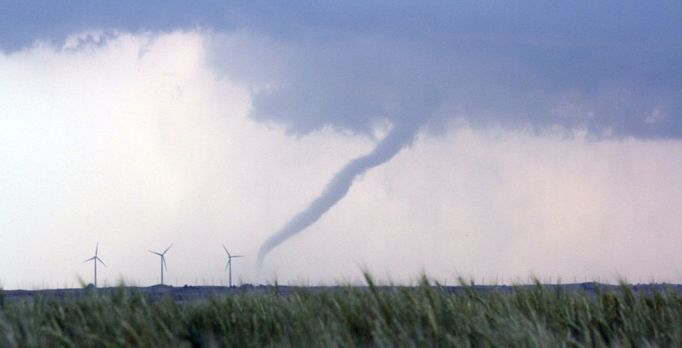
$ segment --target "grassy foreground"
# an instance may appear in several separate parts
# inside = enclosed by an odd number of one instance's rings
[[[143,294],[123,288],[107,294],[95,293],[76,299],[40,299],[5,304],[0,294],[0,347],[140,346],[149,347],[188,346],[438,346],[524,346],[533,347],[566,346],[682,346],[682,296],[675,292],[655,293],[641,297],[624,285],[619,291],[599,292],[592,294],[572,293],[540,286],[516,289],[509,293],[475,291],[474,287],[465,287],[455,294],[429,285],[425,280],[418,288],[392,288],[376,287],[368,276],[368,288],[342,287],[328,291],[295,291],[285,296],[272,292],[267,294],[245,293],[179,303],[170,299],[154,300]]]

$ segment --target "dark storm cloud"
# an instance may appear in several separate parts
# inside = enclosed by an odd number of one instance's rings
[[[651,137],[679,137],[682,133],[682,51],[679,42],[682,37],[682,4],[678,2],[609,1],[596,3],[488,2],[330,2],[264,2],[180,1],[134,1],[4,1],[0,7],[0,45],[8,52],[30,44],[37,39],[63,40],[70,33],[88,29],[109,28],[134,31],[162,31],[200,27],[223,33],[240,33],[254,40],[239,51],[218,50],[213,60],[229,74],[249,84],[270,86],[255,90],[252,116],[258,119],[285,123],[293,133],[304,133],[329,125],[366,133],[379,118],[394,121],[410,117],[429,122],[444,104],[452,108],[438,117],[456,115],[473,124],[498,124],[515,127],[580,126],[600,135]]]
[[[275,71],[264,80],[276,87],[254,94],[253,117],[284,122],[294,131],[304,132],[330,124],[362,131],[367,130],[375,119],[418,118],[425,122],[435,117],[434,111],[446,104],[468,123],[540,128],[553,125],[584,128],[599,136],[677,137],[682,134],[682,50],[677,43],[682,35],[682,6],[673,3],[648,5],[620,2],[583,5],[545,5],[534,3],[496,5],[475,3],[378,6],[374,4],[352,6],[280,7],[241,8],[239,14],[231,17],[234,24],[267,38],[265,45],[276,43],[279,48],[267,53],[278,62],[260,60],[259,64]],[[234,76],[250,69],[240,64],[227,64]],[[264,54],[260,49],[249,51],[248,47],[241,47],[248,57]]]

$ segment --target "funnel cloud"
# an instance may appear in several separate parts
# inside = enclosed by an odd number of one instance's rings
[[[288,223],[266,240],[260,248],[258,255],[258,263],[260,268],[268,254],[279,245],[308,227],[318,220],[341,199],[347,194],[356,177],[370,169],[388,161],[393,157],[405,146],[412,142],[418,129],[418,124],[397,124],[377,145],[371,153],[352,160],[336,173],[326,186],[323,192],[314,200],[310,203],[308,207],[293,217]]]

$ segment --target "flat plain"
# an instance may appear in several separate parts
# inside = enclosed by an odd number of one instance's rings
[[[575,347],[592,346],[682,346],[682,286],[669,284],[611,285],[592,283],[554,285],[482,286],[471,284],[440,286],[425,279],[417,286],[378,286],[368,275],[364,286],[302,287],[283,286],[197,287],[171,287],[167,286],[94,288],[29,291],[4,291],[0,297],[0,347],[137,346],[141,347],[194,346],[216,347],[227,346],[375,346],[536,347],[559,346]]]

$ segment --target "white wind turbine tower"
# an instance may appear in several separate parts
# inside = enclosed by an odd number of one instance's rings
[[[229,271],[228,274],[228,282],[230,289],[232,286],[232,258],[236,258],[243,257],[242,255],[231,255],[223,243],[223,247],[228,257],[228,260],[225,269]]]
[[[97,264],[98,262],[102,263],[103,266],[107,267],[105,263],[98,256],[98,242],[97,242],[94,256],[84,261],[84,263],[86,263],[90,261],[93,261],[94,265],[94,283],[95,289],[97,286]]]
[[[157,255],[160,256],[161,260],[161,275],[160,280],[161,285],[165,284],[164,283],[163,277],[164,271],[164,267],[165,267],[167,271],[167,266],[165,260],[165,255],[168,251],[173,245],[172,243],[168,248],[167,248],[161,253],[155,251],[149,250],[148,249],[149,252]]]

